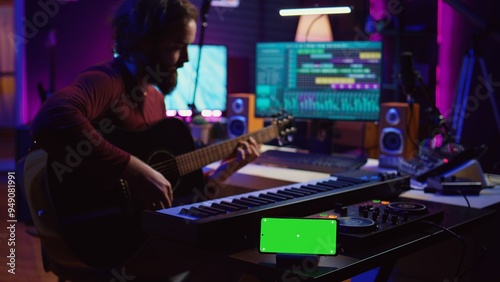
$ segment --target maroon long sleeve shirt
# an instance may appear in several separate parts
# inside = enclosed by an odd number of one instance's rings
[[[123,151],[99,136],[99,131],[104,132],[112,131],[116,127],[133,130],[142,130],[164,118],[165,114],[164,96],[153,87],[145,89],[137,84],[120,58],[94,66],[82,72],[71,85],[54,93],[43,105],[35,117],[31,127],[31,133],[34,139],[52,158],[63,166],[60,173],[65,173],[64,169],[74,169],[96,175],[106,173],[107,176],[119,176],[124,169],[130,157],[129,153]]]

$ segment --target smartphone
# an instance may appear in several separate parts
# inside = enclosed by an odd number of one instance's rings
[[[264,253],[294,254],[315,255],[336,255],[338,228],[338,223],[336,219],[326,218],[291,218],[265,217],[261,219],[259,247],[259,252]]]

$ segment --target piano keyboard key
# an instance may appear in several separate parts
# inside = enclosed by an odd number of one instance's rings
[[[211,206],[217,208],[223,209],[227,211],[233,211],[240,210],[247,207],[243,206],[239,206],[223,201],[219,203],[212,203]]]
[[[255,201],[259,202],[263,204],[275,203],[276,201],[274,200],[261,198],[254,196],[249,196],[248,198]]]
[[[362,197],[371,198],[397,196],[409,186],[409,176],[397,177],[382,180],[372,179],[363,180],[346,177],[331,176],[325,179],[283,186],[236,195],[154,211],[145,211],[143,218],[143,227],[145,231],[186,244],[195,246],[213,247],[245,241],[248,236],[257,236],[259,223],[262,216],[283,215],[305,216],[333,208],[334,203],[346,201],[360,201]]]
[[[241,198],[239,199],[235,199],[231,202],[234,203],[245,205],[247,205],[249,207],[253,207],[260,206],[261,204],[261,203],[254,201],[251,200],[247,198]]]
[[[362,180],[346,177],[330,177],[324,180],[301,184],[263,190],[227,197],[220,200],[213,200],[202,204],[198,203],[187,205],[180,209],[176,207],[168,209],[170,214],[172,212],[182,217],[186,217],[190,219],[203,218],[221,215],[247,209],[274,204],[313,195],[315,195],[338,189],[355,185],[361,183],[368,182]]]

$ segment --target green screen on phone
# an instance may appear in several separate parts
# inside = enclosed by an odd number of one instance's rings
[[[260,238],[259,251],[263,253],[303,254],[318,255],[335,255],[337,243],[337,219],[315,218],[278,218],[266,217],[261,219],[261,234]]]

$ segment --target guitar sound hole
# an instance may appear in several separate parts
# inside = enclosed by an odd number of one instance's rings
[[[179,174],[177,165],[175,161],[175,156],[168,152],[163,150],[161,151],[156,151],[148,158],[147,162],[150,166],[164,175],[171,184],[174,187],[177,182],[179,178]]]
[[[153,167],[158,166],[163,166],[167,164],[168,164],[172,167],[175,167],[175,162],[174,160],[175,156],[168,152],[163,150],[161,151],[156,151],[151,154],[147,160],[147,163]]]

